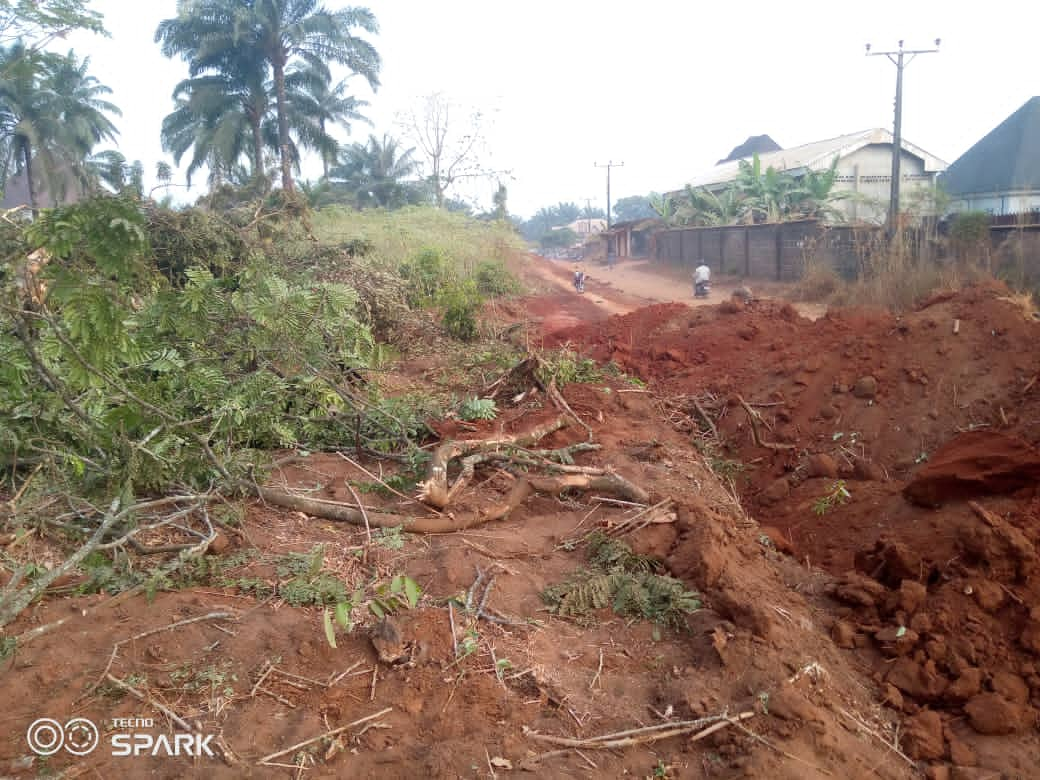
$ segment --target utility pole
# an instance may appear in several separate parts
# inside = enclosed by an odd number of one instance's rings
[[[592,231],[591,227],[592,215],[591,217],[592,212],[591,203],[593,199],[588,197],[585,198],[586,202],[586,226],[589,234],[591,235]]]
[[[625,162],[614,163],[608,160],[608,163],[602,165],[594,162],[594,167],[607,169],[606,190],[606,205],[607,225],[608,231],[612,225],[611,212],[611,206],[610,183],[611,179],[610,172],[612,167],[623,167]]]
[[[893,149],[890,198],[888,217],[888,227],[889,237],[895,236],[898,226],[898,220],[900,199],[902,138],[901,130],[902,120],[902,94],[903,70],[918,54],[938,53],[941,39],[935,38],[935,49],[921,50],[903,50],[903,40],[898,41],[898,49],[894,51],[871,52],[871,43],[866,43],[866,56],[886,56],[897,68],[897,76],[894,115]],[[908,60],[904,61],[904,55],[910,55]]]

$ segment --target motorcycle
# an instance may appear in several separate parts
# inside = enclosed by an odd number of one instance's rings
[[[582,276],[575,276],[573,282],[576,292],[583,293],[585,289],[585,278],[582,274]]]
[[[705,298],[709,297],[711,289],[710,282],[706,281],[694,283],[694,295],[698,298]]]

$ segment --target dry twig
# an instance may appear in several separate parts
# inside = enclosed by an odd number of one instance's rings
[[[325,739],[335,736],[361,724],[374,720],[392,711],[392,707],[387,707],[380,711],[354,721],[345,725],[325,732],[317,736],[296,744],[286,749],[271,754],[260,759],[257,764],[267,764],[275,759]]]
[[[96,682],[91,687],[89,691],[94,691],[109,674],[112,665],[115,661],[120,647],[128,643],[153,635],[161,633],[192,624],[205,621],[230,619],[235,616],[228,612],[213,612],[204,615],[179,621],[165,626],[145,631],[115,643],[106,666]]]
[[[783,451],[795,449],[795,445],[791,444],[764,441],[761,437],[757,425],[757,421],[761,419],[759,413],[754,410],[742,397],[738,395],[737,399],[746,413],[751,426],[754,443],[758,446],[776,451]]]
[[[654,742],[664,739],[693,732],[708,724],[712,724],[694,734],[689,741],[696,741],[730,725],[734,725],[755,715],[754,711],[746,711],[734,716],[723,714],[686,722],[675,722],[628,730],[586,739],[577,739],[545,735],[524,727],[524,734],[531,739],[572,748],[605,749],[613,749]]]

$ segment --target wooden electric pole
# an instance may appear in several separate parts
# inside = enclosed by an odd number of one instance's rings
[[[897,68],[897,75],[894,114],[893,150],[891,176],[890,200],[887,223],[889,237],[894,236],[898,229],[898,219],[900,204],[902,136],[901,132],[902,120],[902,86],[904,69],[918,54],[937,53],[941,39],[935,38],[935,49],[923,50],[904,50],[902,39],[898,43],[898,50],[892,51],[871,52],[871,44],[866,43],[866,56],[886,56]],[[909,55],[909,60],[904,60],[905,55]]]

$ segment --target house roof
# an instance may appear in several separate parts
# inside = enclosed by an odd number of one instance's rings
[[[980,140],[951,165],[941,178],[947,192],[953,195],[1021,190],[1040,189],[1040,97],[1033,97]]]
[[[882,128],[876,128],[759,155],[762,168],[772,167],[780,171],[795,172],[802,169],[822,169],[828,167],[835,156],[845,157],[866,146],[873,144],[892,144],[894,140],[891,132]],[[737,177],[739,170],[739,160],[733,160],[716,166],[710,170],[692,179],[689,183],[693,188],[728,183]],[[943,171],[947,166],[945,162],[904,139],[901,144],[904,151],[923,160],[925,172]]]
[[[629,229],[635,230],[639,230],[658,225],[664,226],[664,221],[658,217],[648,217],[613,223],[609,231],[602,232],[618,232]]]
[[[756,152],[760,155],[771,152],[780,150],[783,148],[778,144],[768,135],[758,135],[756,136],[749,136],[747,140],[733,149],[728,156],[718,161],[717,165],[743,158],[747,158],[753,156]]]

